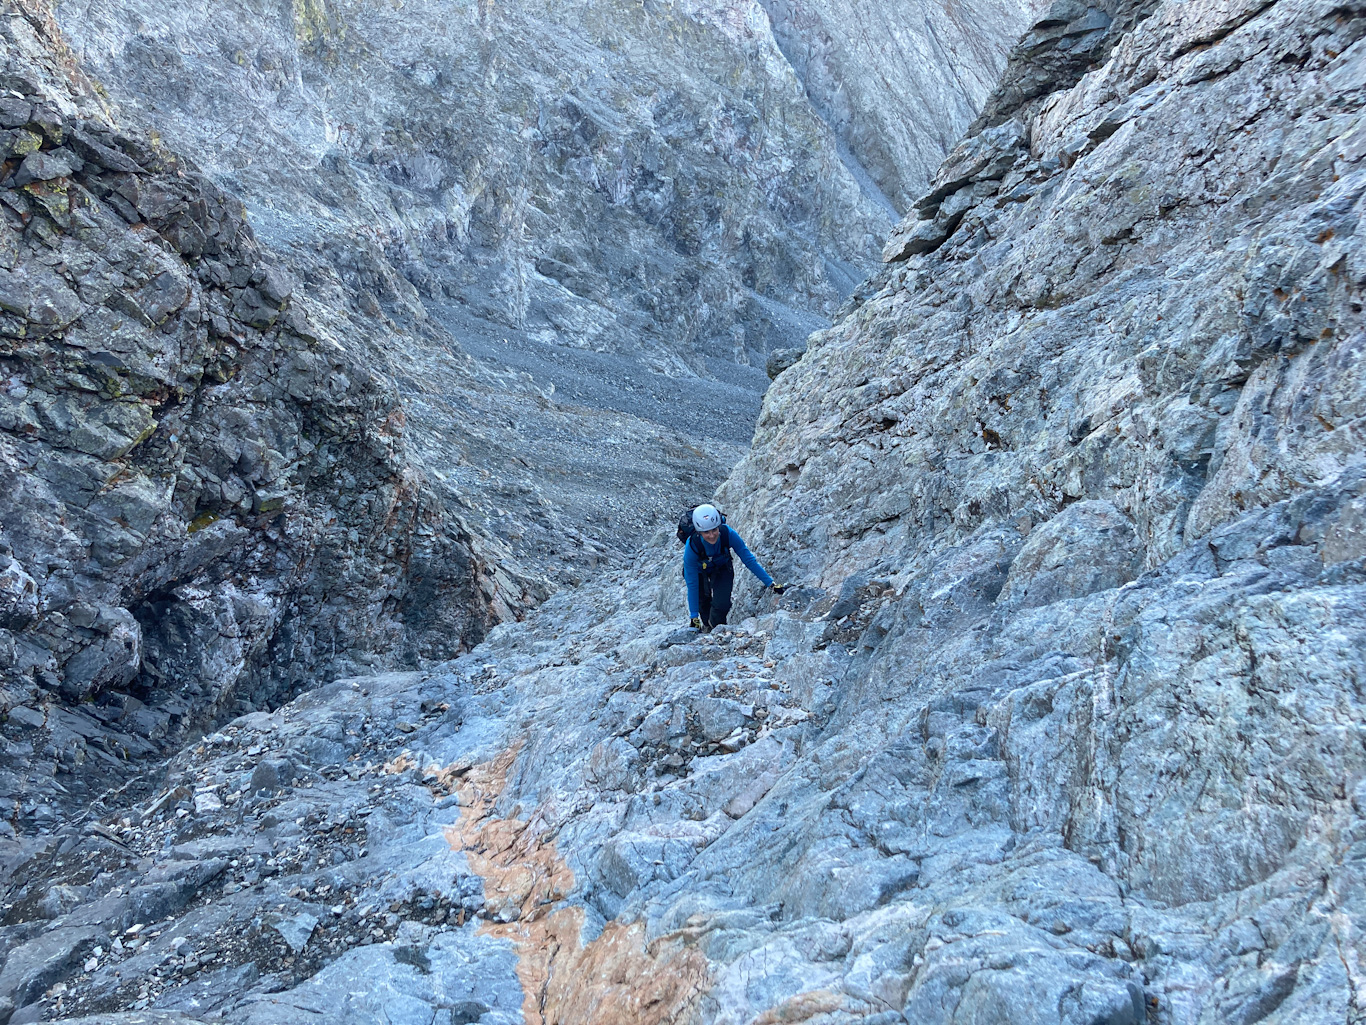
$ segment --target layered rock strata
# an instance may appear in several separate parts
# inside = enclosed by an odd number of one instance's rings
[[[411,663],[464,650],[536,595],[494,565],[502,553],[477,539],[443,507],[405,453],[403,408],[392,385],[361,366],[307,310],[288,275],[259,250],[239,204],[189,166],[145,139],[115,130],[41,18],[11,9],[2,28],[5,53],[0,308],[0,653],[5,710],[47,699],[85,708],[76,725],[51,738],[55,762],[80,792],[97,781],[101,759],[115,765],[246,703],[276,703],[337,668],[386,656]],[[19,776],[4,784],[13,820],[27,820],[44,802]]]

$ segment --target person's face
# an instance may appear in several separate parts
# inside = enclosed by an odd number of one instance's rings
[[[719,537],[719,527],[702,532],[703,539],[709,544],[715,544]]]

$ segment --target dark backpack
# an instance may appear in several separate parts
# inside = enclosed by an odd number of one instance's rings
[[[722,551],[713,557],[708,557],[700,536],[693,523],[692,516],[696,506],[687,508],[678,520],[677,536],[681,543],[691,546],[700,563],[700,569],[704,572],[714,571],[731,563],[731,550],[729,534],[725,513],[720,514],[722,520],[720,539]]]
[[[693,522],[693,513],[698,506],[693,506],[688,508],[680,515],[677,525],[676,537],[682,543],[687,543],[690,539],[698,534]],[[724,525],[727,521],[727,516],[721,512],[721,521]]]

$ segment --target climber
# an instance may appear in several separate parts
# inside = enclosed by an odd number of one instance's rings
[[[679,525],[679,538],[684,542],[683,573],[686,584],[691,627],[705,632],[725,623],[732,604],[732,592],[735,579],[731,551],[735,551],[748,569],[767,587],[779,596],[785,591],[784,585],[776,583],[748,548],[740,535],[726,525],[724,516],[712,505],[703,504],[685,514]]]

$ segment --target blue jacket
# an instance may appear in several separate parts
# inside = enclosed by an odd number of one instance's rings
[[[692,542],[685,542],[683,557],[683,572],[686,583],[690,618],[697,618],[700,614],[699,590],[700,562]],[[732,527],[721,528],[728,531],[731,550],[761,582],[766,587],[773,585],[772,578],[748,548],[740,535]],[[723,551],[723,539],[719,537],[715,545],[709,544],[698,534],[697,541],[709,557],[720,555]]]

